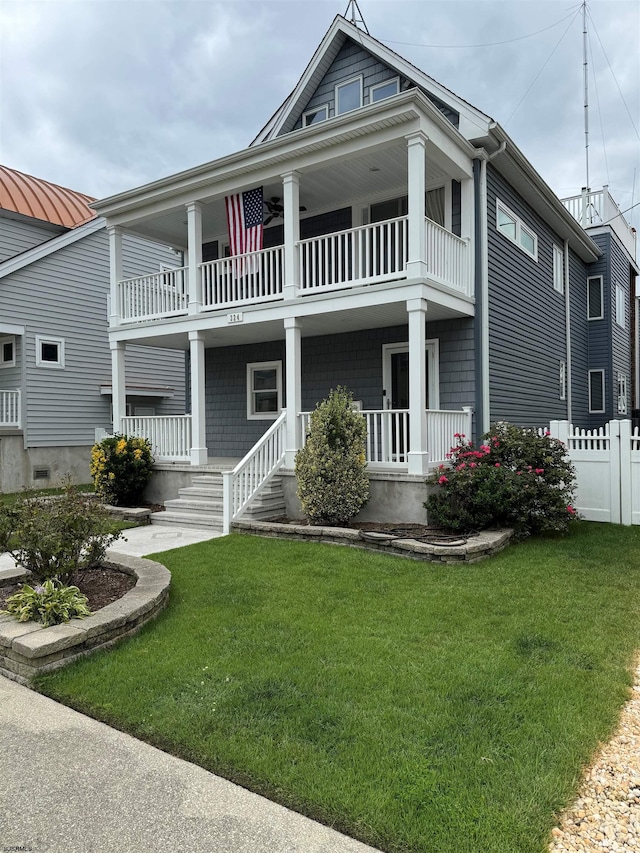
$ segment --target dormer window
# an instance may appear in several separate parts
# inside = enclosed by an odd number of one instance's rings
[[[336,116],[362,107],[362,77],[358,77],[336,85],[335,90]]]
[[[328,120],[328,105],[324,104],[315,109],[304,112],[302,118],[302,126],[306,127]]]
[[[370,88],[370,102],[373,103],[396,95],[399,91],[399,78],[393,78],[395,79],[385,81]]]

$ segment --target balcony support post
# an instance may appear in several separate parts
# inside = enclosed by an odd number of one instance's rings
[[[122,420],[126,415],[126,385],[125,362],[125,343],[120,341],[111,341],[110,343],[112,366],[112,427],[113,433],[120,433],[122,430]]]
[[[299,206],[299,189],[300,175],[296,170],[282,174],[283,186],[284,228],[284,300],[294,298],[298,295],[299,281],[299,251],[300,229]],[[290,409],[289,403],[286,408]]]
[[[284,319],[286,351],[286,432],[285,465],[286,469],[295,469],[295,456],[301,445],[300,440],[301,384],[301,319],[293,317]]]
[[[186,205],[187,211],[188,233],[188,314],[196,314],[200,312],[202,307],[202,279],[200,266],[202,262],[202,205],[198,202],[190,202]]]
[[[191,405],[191,426],[192,444],[190,453],[192,465],[206,465],[208,454],[206,443],[205,394],[205,343],[202,331],[189,331],[190,353]]]
[[[121,318],[121,309],[119,295],[119,283],[122,278],[122,229],[117,226],[108,226],[110,266],[110,287],[109,324],[111,328],[119,325]]]
[[[426,278],[428,270],[426,252],[426,217],[425,194],[426,170],[426,143],[428,138],[423,132],[419,131],[406,136],[408,151],[408,250],[407,273],[410,278]]]
[[[426,324],[427,302],[424,298],[407,300],[409,340],[409,444],[410,448],[407,457],[409,474],[424,475],[428,472],[429,455],[427,441],[426,407],[427,403],[426,384]]]

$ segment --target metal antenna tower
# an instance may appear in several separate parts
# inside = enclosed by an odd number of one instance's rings
[[[587,44],[587,2],[584,0],[582,5],[583,27],[583,70],[584,92],[584,111],[585,145],[586,177],[586,184],[587,192],[590,192],[589,155],[589,134],[588,73]]]
[[[369,31],[365,22],[358,4],[357,0],[349,0],[347,8],[345,12],[344,17],[349,20],[355,25],[361,24],[365,32],[370,35]]]

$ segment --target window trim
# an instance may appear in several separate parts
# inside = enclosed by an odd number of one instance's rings
[[[587,276],[587,321],[600,320],[604,319],[604,286],[603,275]],[[600,280],[600,314],[597,316],[590,316],[590,310],[591,305],[590,296],[590,282],[596,280]]]
[[[522,218],[518,216],[505,204],[500,199],[496,198],[496,231],[515,245],[529,257],[538,263],[538,236],[530,227],[523,222]],[[515,238],[512,238],[509,234],[502,230],[499,224],[499,214],[501,211],[515,223]],[[521,235],[523,231],[533,240],[534,246],[533,253],[521,243]]]
[[[588,389],[589,413],[594,413],[601,414],[606,412],[606,394],[605,373],[604,369],[588,370]],[[591,378],[592,374],[601,374],[602,396],[602,402],[603,408],[599,409],[594,409],[592,405],[592,393]]]
[[[283,364],[282,360],[274,360],[274,361],[246,363],[247,370],[246,374],[247,380],[247,420],[276,420],[279,416],[283,408],[283,394],[282,371]],[[254,412],[254,396],[255,390],[253,386],[253,374],[259,370],[275,369],[276,373],[277,412]]]
[[[626,327],[626,313],[625,294],[624,287],[616,281],[615,288],[615,297],[616,301],[615,310],[615,320],[617,325],[624,330]]]
[[[626,415],[628,410],[627,403],[627,374],[618,371],[617,378],[617,413]]]
[[[14,335],[9,335],[0,337],[0,368],[11,368],[16,366],[16,339]],[[11,343],[12,347],[12,360],[4,360],[4,346]]]
[[[369,104],[377,103],[400,93],[400,77],[396,76],[374,85],[370,86],[369,91]],[[391,95],[385,96],[376,100],[374,96],[376,91],[392,84],[392,83],[396,83],[396,91]]]
[[[553,259],[553,289],[560,294],[564,294],[565,288],[564,250],[554,242],[552,247]]]
[[[309,127],[322,122],[328,120],[329,116],[329,103],[324,103],[313,109],[303,112],[301,120],[302,122],[302,128]],[[305,120],[308,115],[314,114],[319,112],[324,109],[325,113],[324,119],[321,119],[316,122],[307,124]]]
[[[62,338],[58,338],[47,336],[42,336],[36,335],[35,339],[36,351],[36,366],[57,369],[63,369],[65,366],[65,340]],[[42,357],[42,346],[45,344],[58,346],[58,359],[55,361],[44,360]]]
[[[356,76],[340,82],[335,85],[334,90],[335,116],[344,115],[357,109],[363,106],[363,75],[356,75]],[[359,105],[352,109],[339,112],[338,108],[339,104],[339,98],[338,94],[339,90],[356,82],[358,82],[359,86]]]
[[[566,400],[567,394],[567,376],[566,361],[561,360],[559,364],[559,388],[560,390],[559,399],[563,401]]]

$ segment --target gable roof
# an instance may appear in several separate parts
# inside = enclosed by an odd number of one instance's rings
[[[250,144],[250,147],[273,138],[283,131],[286,126],[300,115],[346,40],[351,39],[385,64],[398,71],[401,75],[453,109],[466,115],[472,123],[478,125],[478,137],[483,136],[492,119],[445,87],[385,45],[338,14],[325,35],[291,94],[285,100]]]
[[[89,196],[4,166],[0,165],[0,209],[68,228],[74,228],[94,218],[97,214],[87,205],[95,199]]]

